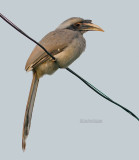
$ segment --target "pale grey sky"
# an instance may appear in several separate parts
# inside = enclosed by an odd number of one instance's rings
[[[23,120],[32,77],[32,72],[26,73],[24,69],[26,61],[35,45],[12,28],[0,18],[0,57],[1,61],[0,66],[1,70],[0,87],[0,124],[1,128],[0,137],[0,159],[7,160],[11,159],[18,160],[39,160],[37,159],[60,160],[86,160],[124,160],[139,159],[138,149],[139,139],[139,128],[138,121],[122,110],[113,104],[105,100],[88,88],[79,80],[65,70],[60,70],[51,76],[44,76],[40,81],[34,109],[30,134],[27,140],[27,148],[23,154],[21,144]],[[138,0],[119,0],[115,1],[109,0],[64,1],[64,0],[55,1],[39,0],[40,1],[28,0],[21,1],[17,0],[0,0],[0,11],[24,31],[38,41],[46,34],[56,28],[61,22],[70,17],[76,16],[88,19],[92,19],[94,23],[102,27],[105,31],[104,33],[100,32],[94,32],[86,33],[85,36],[87,43],[87,48],[80,58],[69,67],[78,73],[110,97],[134,112],[139,117],[139,97],[138,99],[139,83],[138,69],[139,67],[139,29],[139,12],[138,8],[139,4]],[[80,119],[87,119],[102,120],[102,123],[92,123],[86,124],[80,123]]]

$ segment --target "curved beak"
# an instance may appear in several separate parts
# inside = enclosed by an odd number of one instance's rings
[[[104,30],[102,28],[95,24],[91,23],[83,23],[82,26],[82,30],[87,31],[100,31],[104,32]]]

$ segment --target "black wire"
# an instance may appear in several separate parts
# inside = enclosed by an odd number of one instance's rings
[[[0,17],[4,20],[10,25],[14,28],[19,32],[32,41],[42,48],[52,59],[56,60],[55,57],[52,56],[45,48],[32,38],[29,36],[19,28],[8,19],[3,15],[0,13]]]
[[[95,87],[80,76],[69,68],[66,68],[68,71],[77,77],[82,81],[89,87],[102,97],[111,102],[118,106],[127,112],[134,117],[139,121],[139,119],[136,115],[126,108],[114,101],[99,90]]]
[[[129,110],[124,107],[111,99],[95,87],[80,76],[72,70],[70,68],[66,68],[66,70],[67,70],[71,73],[77,77],[82,81],[89,87],[93,90],[98,94],[107,100],[113,103],[121,108],[127,112],[139,121],[139,118],[133,113]],[[8,19],[3,15],[0,13],[0,17],[10,25],[26,37],[35,43],[43,49],[50,57],[56,61],[55,57],[54,57],[40,44],[29,36],[14,24]]]

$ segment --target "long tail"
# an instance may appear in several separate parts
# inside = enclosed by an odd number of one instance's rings
[[[24,152],[26,145],[26,139],[29,133],[30,128],[31,124],[31,121],[33,109],[35,99],[38,86],[39,80],[37,77],[36,71],[35,73],[34,71],[33,76],[32,82],[29,95],[27,104],[25,114],[23,127],[22,140],[22,148]]]

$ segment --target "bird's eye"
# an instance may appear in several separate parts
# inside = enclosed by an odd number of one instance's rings
[[[75,26],[78,27],[82,24],[79,23],[76,23]]]

